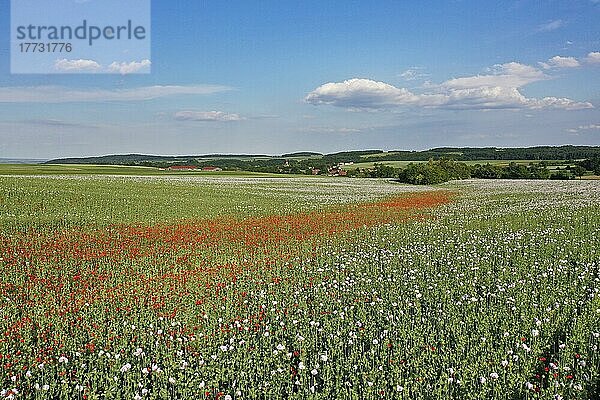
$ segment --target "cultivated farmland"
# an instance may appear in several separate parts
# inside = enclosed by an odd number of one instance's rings
[[[432,187],[413,187],[375,179],[282,178],[171,176],[56,176],[0,176],[0,360],[3,398],[62,399],[306,399],[592,399],[600,397],[600,185],[598,181],[460,181]]]

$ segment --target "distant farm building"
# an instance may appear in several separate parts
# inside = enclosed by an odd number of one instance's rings
[[[218,167],[210,166],[205,166],[207,167],[203,167],[202,170],[204,172],[215,172],[222,171],[222,169]]]
[[[199,168],[196,166],[191,165],[188,165],[184,166],[172,166],[168,167],[168,170],[181,171],[187,171],[196,170]]]
[[[339,167],[333,167],[329,169],[328,172],[330,176],[347,176],[347,171],[342,169]]]

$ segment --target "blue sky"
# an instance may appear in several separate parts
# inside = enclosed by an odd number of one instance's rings
[[[30,52],[12,51],[11,56],[11,73],[31,73],[120,72],[116,65],[109,67],[115,60],[121,65],[123,59],[132,60],[149,60],[144,64],[150,64],[151,45],[151,5],[149,0],[51,0],[11,0],[11,31],[14,39],[15,35],[23,40],[13,43],[12,49],[20,49],[19,43],[36,42],[41,32],[47,37],[47,32],[35,30],[36,26],[72,27],[66,34],[69,40],[47,40],[54,42],[69,42],[72,48],[67,52]],[[112,40],[99,40],[102,32],[100,29],[108,26],[115,27],[119,25],[127,27],[132,20],[131,29],[113,30],[108,34]],[[136,72],[150,72],[149,65],[140,66]],[[142,28],[134,41],[120,39],[134,37],[138,26]],[[86,37],[78,41],[77,36],[84,33]],[[55,34],[62,38],[62,29]],[[85,60],[76,63],[72,60]],[[52,4],[44,8],[43,4]],[[34,29],[28,29],[31,24]],[[132,72],[131,66],[127,71]]]
[[[162,154],[251,153],[277,154],[303,150],[326,152],[355,149],[423,149],[440,146],[518,146],[572,144],[600,145],[600,0],[544,1],[301,1],[221,2],[177,1],[152,1],[151,74],[138,74],[144,61],[135,51],[115,60],[117,73],[106,74],[110,61],[102,54],[88,54],[80,60],[57,54],[68,74],[10,74],[10,0],[0,0],[0,158],[44,158],[138,152]],[[77,18],[76,4],[100,0],[60,0],[74,3],[64,11]],[[129,13],[122,9],[114,15],[124,18]]]

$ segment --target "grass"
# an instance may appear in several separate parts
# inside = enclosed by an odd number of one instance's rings
[[[207,176],[230,176],[234,177],[238,176],[259,177],[282,177],[286,175],[272,174],[244,171],[224,171],[214,172],[192,171],[180,171],[160,170],[159,168],[138,166],[97,165],[81,164],[0,164],[0,175],[108,175],[131,176],[158,176],[179,175],[186,176],[190,175]]]
[[[244,176],[215,173],[152,175],[89,175],[97,167],[88,167],[88,174],[64,174],[39,176],[38,172],[29,176],[0,176],[0,226],[7,228],[24,229],[29,226],[58,228],[58,227],[118,224],[142,224],[173,223],[177,221],[210,218],[226,215],[233,215],[241,217],[270,214],[282,214],[319,209],[331,204],[352,202],[361,199],[365,201],[381,198],[392,193],[405,191],[410,186],[390,185],[384,181],[364,179],[350,180],[308,176],[299,178],[282,175],[252,174]],[[366,193],[359,192],[361,188],[367,189]]]
[[[308,178],[283,179],[213,176],[153,176],[49,175],[42,177],[0,176],[0,354],[2,358],[2,397],[42,399],[266,399],[382,399],[592,399],[600,396],[600,298],[597,291],[600,239],[600,184],[593,181],[460,181],[427,188],[395,184],[384,180]]]

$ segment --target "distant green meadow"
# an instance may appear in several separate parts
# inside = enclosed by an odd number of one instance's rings
[[[383,179],[308,177],[232,176],[226,174],[184,173],[164,175],[144,167],[45,166],[0,166],[0,327],[1,397],[13,399],[402,399],[598,399],[600,390],[600,181],[465,180],[428,187],[403,185]]]
[[[189,171],[183,171],[163,170],[154,167],[132,166],[108,165],[70,164],[0,164],[0,175],[131,175],[140,176],[156,175],[160,176],[173,175],[195,175],[208,176],[212,175],[237,176],[277,176],[281,177],[283,175],[267,174],[243,171],[220,171],[216,172],[195,170]]]

